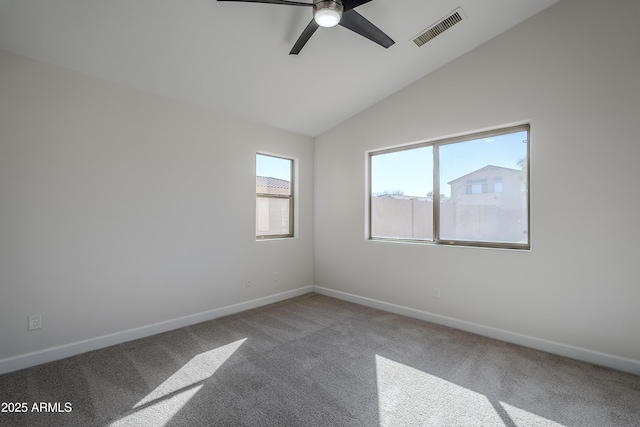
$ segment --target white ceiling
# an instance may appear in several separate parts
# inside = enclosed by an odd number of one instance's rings
[[[309,136],[318,135],[553,4],[559,0],[374,0],[357,8],[359,12],[397,42],[387,50],[342,27],[319,29],[297,57],[287,54],[312,17],[311,8],[208,0],[0,0],[0,48],[12,52],[160,95]],[[467,18],[422,47],[417,47],[411,40],[423,30],[461,6]]]

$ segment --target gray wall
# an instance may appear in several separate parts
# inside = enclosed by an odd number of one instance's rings
[[[0,51],[0,360],[125,331],[312,285],[313,201],[313,139],[234,119]],[[298,159],[298,238],[282,241],[255,242],[255,155],[257,151]],[[43,329],[27,332],[27,315],[42,313]],[[245,277],[251,278],[252,287],[245,287]],[[278,271],[278,281],[272,281],[272,272]]]
[[[640,4],[636,1],[564,0],[315,139],[315,219],[314,284],[347,295],[393,304],[509,333],[629,360],[640,366],[640,309],[640,264],[637,259],[640,236],[638,183],[640,179],[640,85],[639,76]],[[531,121],[531,251],[517,251],[374,242],[366,240],[367,151],[445,137]],[[441,287],[441,299],[433,299],[433,287]]]

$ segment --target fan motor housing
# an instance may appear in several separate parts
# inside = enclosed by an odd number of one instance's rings
[[[343,9],[342,1],[340,0],[314,0],[314,9],[323,9],[328,8],[342,11]]]

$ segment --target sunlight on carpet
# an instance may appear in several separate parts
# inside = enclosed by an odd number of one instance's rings
[[[445,425],[486,426],[504,425],[501,419],[485,396],[450,382],[395,361],[376,355],[377,380],[380,424],[384,426],[411,425]]]
[[[138,421],[152,421],[153,426],[164,426],[190,399],[194,397],[203,385],[203,381],[211,377],[235,352],[248,338],[244,338],[221,347],[198,354],[135,405],[132,412],[110,424],[111,427],[130,425],[139,425]]]
[[[562,427],[562,425],[500,401],[502,416],[498,413],[491,401],[484,395],[438,377],[398,362],[376,355],[376,362],[379,416],[380,426],[417,425],[453,425],[476,426],[504,426],[506,418],[509,425],[528,426]]]
[[[536,427],[566,427],[565,425],[550,420],[541,416],[529,412],[503,402],[499,403],[509,415],[510,417],[517,426]]]
[[[136,410],[129,414],[115,421],[108,426],[113,427],[140,426],[144,425],[163,426],[167,424],[193,396],[195,396],[202,386],[202,383],[179,392]]]

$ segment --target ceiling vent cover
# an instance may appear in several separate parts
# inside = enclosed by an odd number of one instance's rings
[[[461,8],[459,7],[450,14],[425,30],[413,39],[413,41],[417,46],[421,46],[463,20],[465,16]]]

